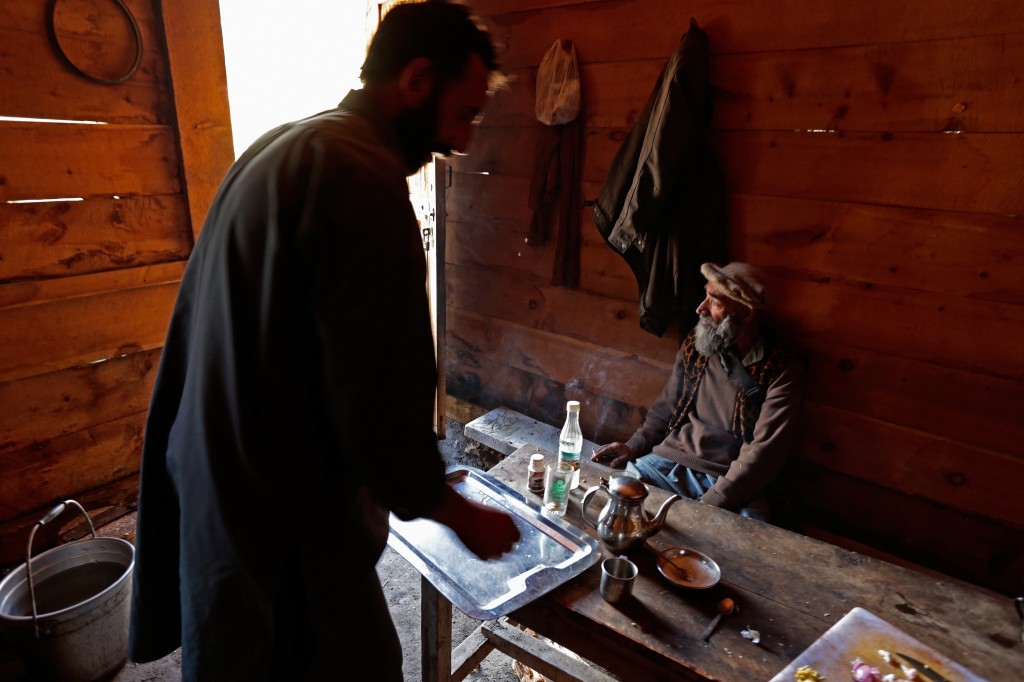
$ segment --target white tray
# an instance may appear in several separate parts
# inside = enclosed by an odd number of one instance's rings
[[[879,669],[882,674],[893,673],[900,679],[904,678],[899,665],[886,663],[878,650],[910,655],[950,680],[956,682],[987,682],[966,668],[863,608],[855,607],[773,678],[770,682],[793,682],[796,670],[802,666],[809,666],[825,677],[829,682],[851,680],[852,661],[857,658]],[[930,682],[928,675],[920,674],[917,682]]]

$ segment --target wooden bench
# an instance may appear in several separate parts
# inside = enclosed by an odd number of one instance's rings
[[[474,668],[490,650],[497,649],[555,682],[585,680],[597,682],[614,680],[592,665],[545,639],[534,636],[516,627],[506,617],[485,622],[464,642],[454,651],[450,680],[460,680]],[[539,421],[507,407],[499,407],[467,423],[464,428],[465,436],[507,457],[528,443],[552,452],[559,452],[558,443],[561,425],[555,426]],[[584,438],[581,457],[587,458],[598,445]],[[430,593],[434,592],[432,586],[424,581],[423,589]]]
[[[516,626],[506,617],[484,622],[452,651],[450,670],[446,669],[443,662],[431,661],[431,667],[425,663],[423,679],[456,682],[465,679],[493,649],[499,651],[533,670],[552,682],[615,682],[616,678],[609,675],[601,669],[548,640],[536,636]],[[424,578],[422,583],[428,599],[433,601],[444,600]],[[451,603],[447,603],[447,612],[443,606],[440,610],[450,619]],[[430,602],[424,600],[427,609]]]
[[[555,426],[541,422],[509,408],[503,406],[492,410],[466,424],[464,428],[465,435],[506,456],[510,455],[524,445],[532,444],[553,452],[559,452],[558,443],[561,425]],[[599,445],[584,438],[583,444],[582,457],[589,458],[591,452]]]

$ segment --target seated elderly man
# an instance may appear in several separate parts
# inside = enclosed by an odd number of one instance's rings
[[[721,266],[707,262],[701,267],[707,295],[696,311],[700,319],[688,334],[677,353],[672,373],[660,394],[649,409],[643,424],[626,442],[609,443],[596,450],[592,458],[669,491],[764,521],[772,520],[766,489],[782,470],[787,458],[798,446],[805,366],[800,355],[769,332],[766,323],[766,281],[763,272],[749,264],[736,262]]]

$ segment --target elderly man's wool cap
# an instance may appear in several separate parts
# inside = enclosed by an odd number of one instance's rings
[[[767,280],[763,272],[757,267],[741,262],[731,262],[723,267],[713,263],[704,263],[701,267],[701,272],[706,279],[717,287],[723,295],[748,307],[757,309],[766,307],[765,287]]]

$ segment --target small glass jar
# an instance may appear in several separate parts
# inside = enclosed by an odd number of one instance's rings
[[[528,490],[532,493],[540,495],[544,493],[545,461],[544,455],[540,453],[536,453],[531,456],[528,471]]]

